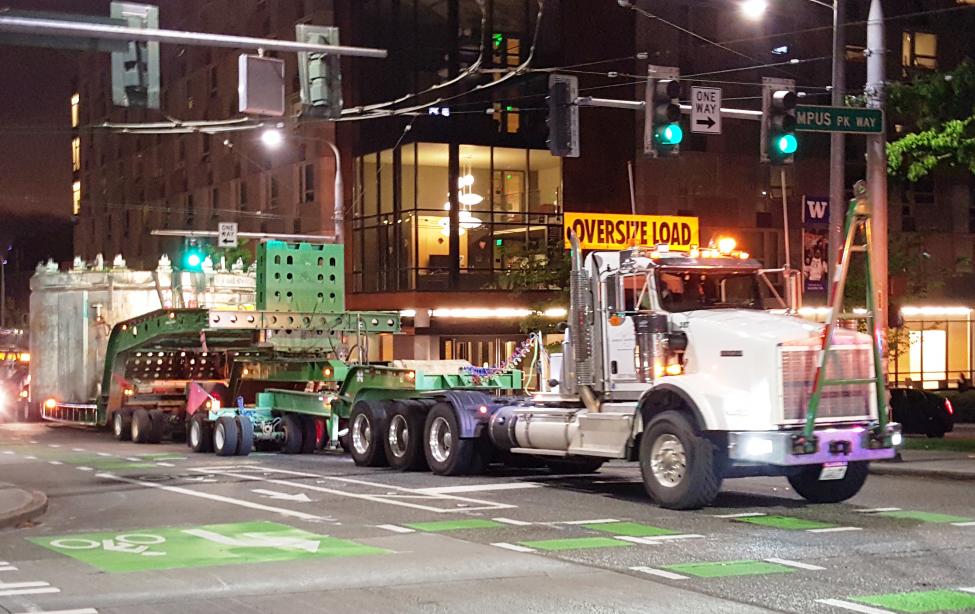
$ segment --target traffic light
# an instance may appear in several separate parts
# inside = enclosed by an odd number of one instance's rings
[[[681,112],[679,101],[680,93],[679,68],[650,66],[646,92],[645,153],[653,158],[678,156],[683,138],[683,130],[680,124]]]
[[[340,61],[339,56],[321,53],[303,52],[298,54],[298,62],[300,86],[300,94],[304,113],[311,116],[329,119],[340,118],[343,106]],[[339,45],[339,28],[335,27],[298,24],[295,29],[298,42],[326,45]]]
[[[125,52],[111,52],[112,78],[112,92],[113,104],[124,107],[140,107],[154,109],[160,109],[160,55],[158,42],[130,41]],[[159,8],[153,5],[124,2],[111,2],[111,17],[132,28],[151,29],[159,29]]]
[[[549,94],[547,98],[548,110],[548,138],[547,143],[550,151],[553,155],[563,157],[579,157],[580,153],[579,142],[579,111],[575,101],[578,96],[578,78],[569,76],[552,74],[549,81]]]
[[[765,78],[763,82],[763,118],[761,142],[762,150],[762,161],[778,165],[792,164],[798,147],[796,135],[796,110],[797,99],[794,89],[794,82],[790,80]]]
[[[206,257],[205,253],[201,248],[197,241],[190,239],[185,243],[181,261],[182,263],[182,271],[199,272],[203,270],[203,264]]]

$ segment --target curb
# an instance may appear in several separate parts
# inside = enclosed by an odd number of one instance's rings
[[[975,473],[954,472],[950,472],[933,469],[914,469],[903,467],[886,466],[878,464],[871,464],[869,470],[870,474],[892,476],[925,478],[956,481],[975,481]]]
[[[31,491],[31,501],[21,507],[0,515],[0,529],[8,528],[33,519],[45,513],[48,507],[48,499],[46,495],[39,491]]]

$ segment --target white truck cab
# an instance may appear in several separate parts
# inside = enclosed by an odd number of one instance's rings
[[[865,481],[869,461],[893,457],[900,434],[896,423],[878,429],[877,385],[869,380],[874,368],[870,336],[840,328],[834,334],[828,378],[852,382],[827,388],[819,404],[812,441],[802,436],[825,327],[793,316],[770,313],[771,288],[759,263],[740,252],[693,249],[682,254],[640,249],[590,253],[583,262],[577,247],[573,249],[572,294],[558,394],[541,393],[522,404],[503,407],[492,414],[489,433],[495,445],[516,454],[556,457],[590,466],[610,458],[639,460],[647,492],[662,506],[680,509],[707,506],[718,493],[722,478],[761,475],[785,475],[798,493],[812,501],[837,502],[855,495]]]

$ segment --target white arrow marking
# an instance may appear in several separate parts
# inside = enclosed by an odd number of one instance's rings
[[[105,551],[122,552],[136,554],[140,554],[148,549],[148,547],[144,545],[138,545],[121,542],[117,543],[109,538],[102,541],[102,545]]]
[[[300,502],[311,502],[310,498],[303,493],[295,494],[289,494],[276,491],[261,489],[252,489],[252,492],[268,497],[272,499],[293,501]]]
[[[235,547],[269,547],[287,549],[298,549],[313,553],[319,551],[320,541],[301,538],[259,533],[247,533],[242,535],[245,539],[229,537],[203,529],[189,529],[182,532],[220,544]]]

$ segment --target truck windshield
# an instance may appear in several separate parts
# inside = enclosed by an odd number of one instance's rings
[[[764,309],[764,303],[760,287],[755,271],[747,270],[710,270],[665,268],[657,272],[657,287],[661,304],[664,309],[671,312],[682,312],[706,309]]]

